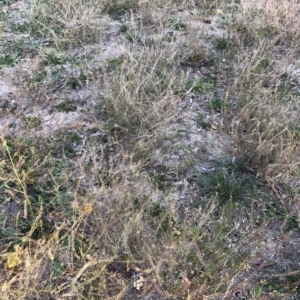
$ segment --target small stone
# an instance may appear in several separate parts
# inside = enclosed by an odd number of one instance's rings
[[[202,67],[200,70],[203,76],[204,75],[207,76],[205,75],[210,75],[210,73],[211,73],[209,69],[205,67]]]

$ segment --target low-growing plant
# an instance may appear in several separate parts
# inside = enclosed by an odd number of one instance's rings
[[[13,32],[27,33],[31,35],[32,35],[37,32],[35,32],[31,31],[31,28],[29,23],[27,22],[23,22],[25,23],[11,23],[10,26],[10,30]]]
[[[217,82],[217,78],[213,76],[207,76],[203,77],[196,82],[194,83],[190,83],[192,90],[196,92],[206,92],[210,90],[211,89],[216,86]]]
[[[215,170],[208,173],[199,174],[197,182],[198,188],[200,193],[209,197],[216,196],[219,200],[221,204],[236,202],[244,202],[247,198],[253,196],[250,194],[254,192],[254,179],[248,174],[242,174],[238,166],[231,165],[218,166]]]
[[[63,64],[66,60],[66,58],[54,52],[50,52],[46,54],[46,58],[45,63],[47,65],[59,65]]]
[[[169,29],[178,30],[186,30],[187,28],[187,24],[182,21],[183,20],[177,19],[168,19],[167,21],[167,25],[171,28]]]
[[[58,104],[53,107],[54,108],[50,110],[50,114],[51,113],[55,110],[59,111],[60,112],[73,112],[77,110],[77,107],[72,101],[68,100],[70,101],[65,101]]]
[[[202,128],[205,129],[211,128],[211,124],[205,120],[204,116],[202,114],[198,113],[198,116],[196,122],[197,122],[197,126]]]
[[[105,13],[109,15],[114,19],[119,19],[127,12],[131,10],[136,9],[139,7],[139,2],[136,0],[118,0],[113,3],[113,4],[107,0],[102,10],[104,14]]]
[[[15,58],[11,55],[1,55],[0,58],[0,65],[5,65],[9,66],[13,64],[15,60]]]
[[[213,40],[213,43],[217,49],[222,50],[229,49],[230,45],[230,43],[228,39],[223,37],[218,37]]]
[[[126,23],[122,23],[120,26],[120,32],[122,33],[126,33],[128,31],[129,27]]]
[[[109,70],[113,70],[120,66],[123,62],[125,60],[124,56],[120,55],[122,56],[120,56],[116,58],[109,59],[107,60],[108,68]]]
[[[78,90],[82,88],[82,87],[86,85],[88,78],[88,76],[81,71],[83,70],[81,70],[79,75],[77,76],[71,76],[69,77],[67,82],[71,89]]]
[[[176,36],[174,32],[172,31],[170,31],[164,36],[163,41],[172,42],[176,41]]]
[[[214,97],[209,103],[209,107],[213,109],[214,111],[219,112],[225,112],[227,108],[228,110],[229,104],[226,100],[227,99],[222,99],[218,97]]]
[[[38,83],[40,83],[44,81],[47,77],[47,71],[42,69],[43,70],[39,70],[36,74],[34,74],[33,80],[37,82]]]
[[[24,117],[24,122],[26,129],[32,129],[40,125],[41,123],[41,119],[37,117],[33,117],[29,116],[30,117]]]
[[[204,13],[212,14],[214,10],[220,6],[223,2],[223,0],[206,0],[200,1],[202,0],[197,0],[195,1],[190,1],[191,4],[197,8],[203,10],[203,14]]]

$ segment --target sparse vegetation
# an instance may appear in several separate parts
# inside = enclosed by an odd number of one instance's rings
[[[299,17],[300,2],[296,0],[265,1],[227,0],[146,1],[128,0],[45,0],[25,1],[0,1],[1,40],[0,55],[0,250],[0,299],[155,299],[159,300],[192,299],[226,300],[233,299],[299,299],[300,215],[299,175],[300,171],[300,121],[299,117],[300,77],[299,48],[300,44]]]
[[[170,29],[179,30],[183,30],[187,29],[187,25],[182,20],[178,19],[169,19],[168,18],[167,23],[170,28]]]
[[[200,192],[207,196],[211,197],[216,195],[221,203],[243,202],[253,195],[254,191],[253,189],[254,185],[253,179],[251,176],[244,174],[239,170],[238,166],[230,166],[219,166],[214,170],[206,174],[200,174],[198,181],[198,187]]]
[[[229,103],[225,100],[227,99],[222,99],[218,97],[215,97],[210,101],[209,106],[211,108],[215,111],[218,112],[223,112],[229,107]]]
[[[60,112],[72,112],[77,110],[76,104],[75,106],[71,101],[65,101],[63,102],[62,102],[54,106],[54,108],[49,112],[54,112],[52,111],[56,110]]]
[[[223,37],[218,37],[213,40],[213,43],[217,49],[222,50],[224,50],[229,48],[229,44],[230,44],[228,40],[229,39],[227,39]]]
[[[13,56],[9,55],[4,55],[6,56],[1,55],[3,56],[0,56],[0,65],[12,65],[14,61],[15,60]]]

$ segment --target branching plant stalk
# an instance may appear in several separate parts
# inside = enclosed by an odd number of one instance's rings
[[[14,173],[21,188],[21,191],[18,191],[22,193],[25,199],[24,206],[24,218],[27,219],[28,213],[28,204],[31,208],[31,203],[28,197],[25,185],[23,183],[20,177],[17,169],[15,164],[14,163],[8,146],[6,141],[3,141],[3,146],[5,149],[9,157],[10,162]]]

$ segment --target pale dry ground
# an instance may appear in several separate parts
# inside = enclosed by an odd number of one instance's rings
[[[40,1],[0,1],[2,35],[1,56],[13,55],[14,63],[2,63],[0,82],[0,129],[2,145],[0,157],[1,267],[1,299],[299,299],[299,270],[300,245],[299,222],[299,97],[300,93],[299,14],[300,5],[297,0],[237,1],[116,1],[113,6],[107,1],[62,0]]]

